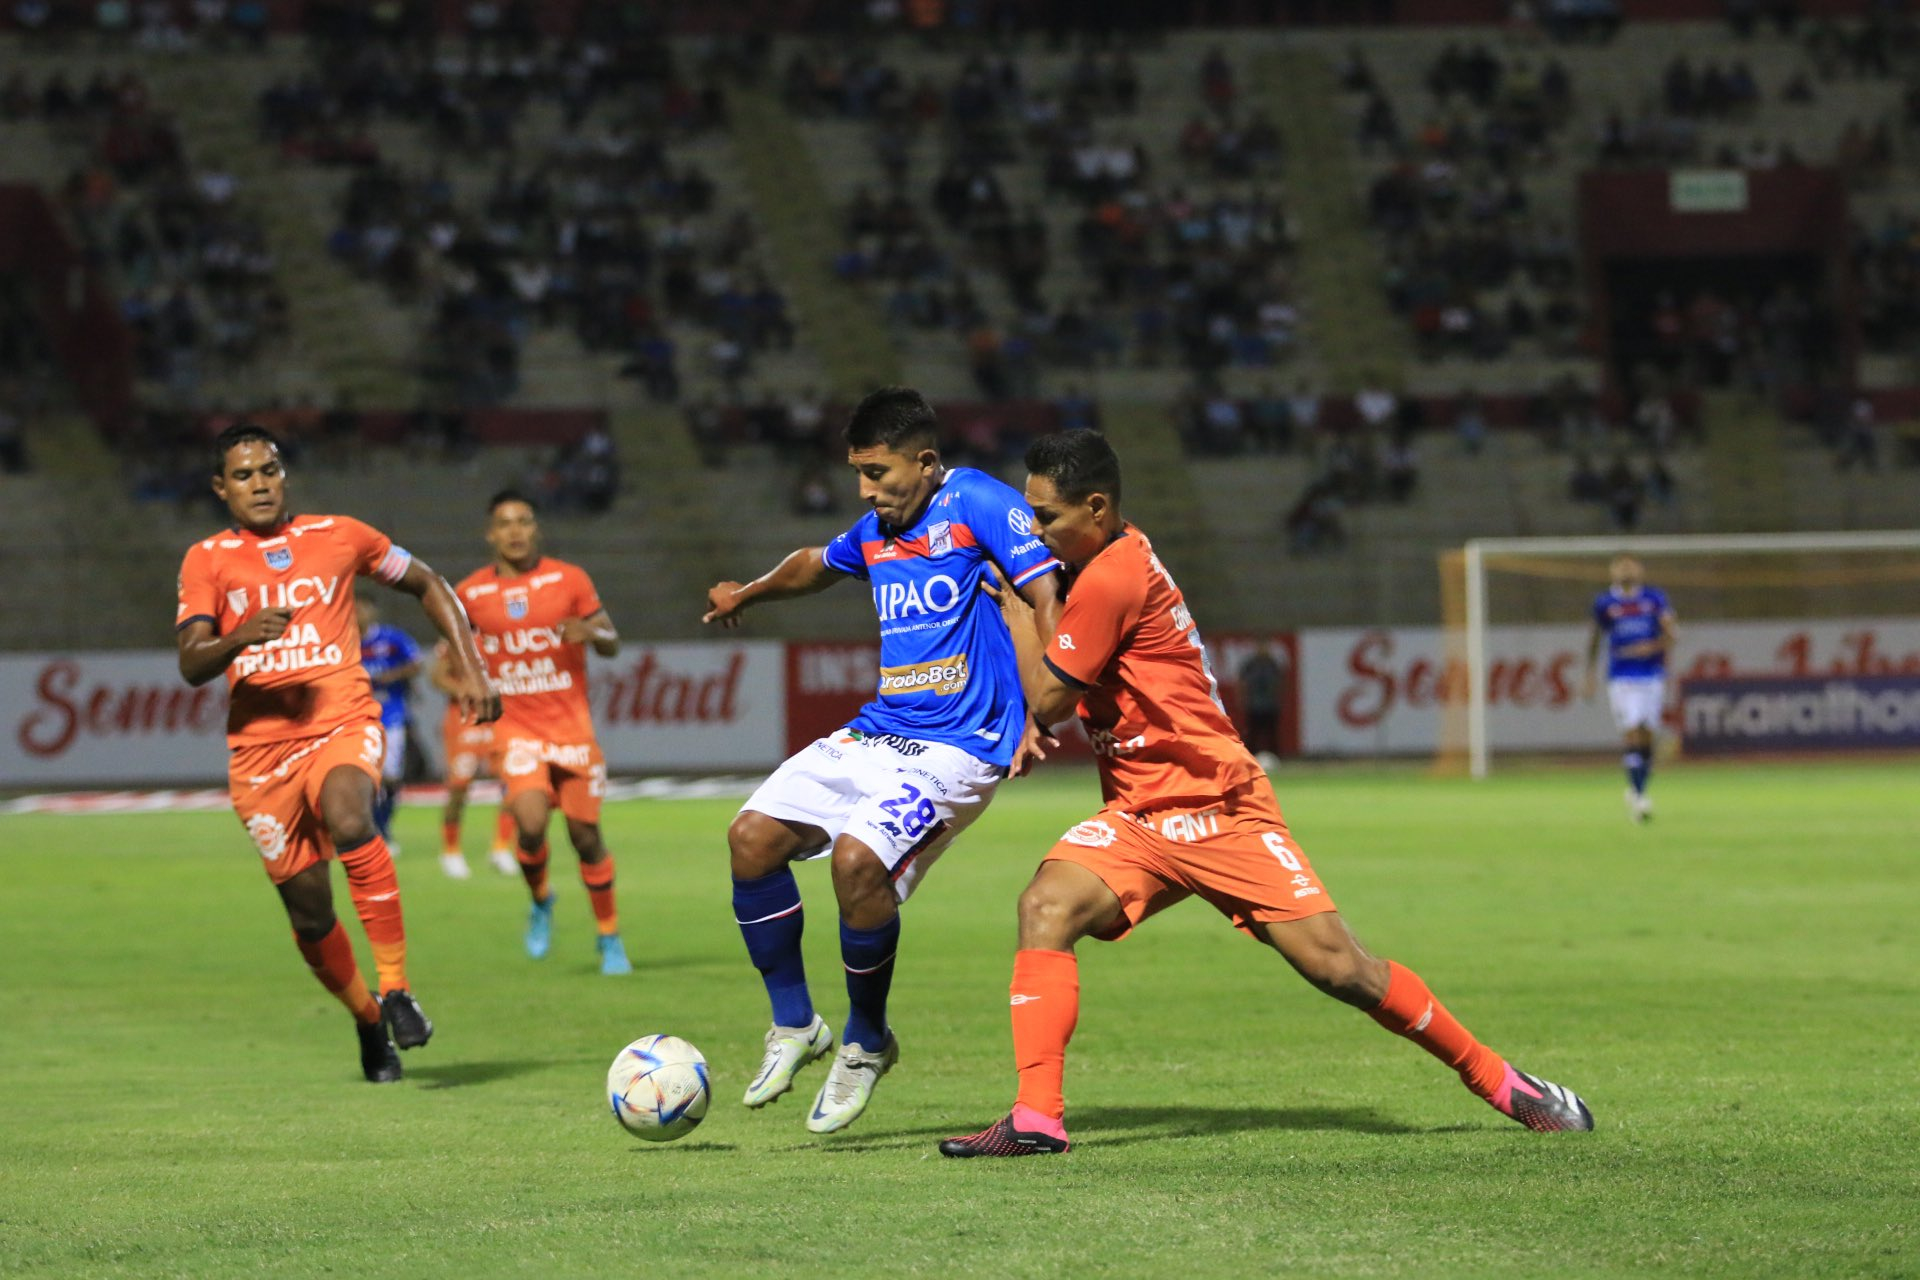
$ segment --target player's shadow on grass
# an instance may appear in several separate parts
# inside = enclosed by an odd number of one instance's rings
[[[1370,1108],[1316,1107],[1260,1108],[1159,1105],[1131,1107],[1091,1107],[1074,1112],[1072,1134],[1086,1133],[1090,1143],[1107,1146],[1217,1133],[1268,1130],[1295,1131],[1338,1131],[1387,1135],[1401,1135],[1434,1132],[1432,1128],[1404,1123]]]
[[[1339,1131],[1385,1135],[1400,1135],[1463,1131],[1471,1126],[1424,1127],[1400,1122],[1369,1108],[1301,1107],[1293,1108],[1248,1108],[1167,1105],[1131,1107],[1092,1107],[1072,1113],[1070,1133],[1077,1139],[1084,1137],[1090,1146],[1106,1147],[1219,1133],[1265,1130],[1298,1131]],[[816,1150],[845,1153],[908,1148],[966,1131],[964,1126],[940,1125],[875,1131],[861,1136],[833,1139],[812,1148]]]
[[[430,1089],[443,1089],[490,1083],[499,1080],[509,1079],[553,1066],[551,1059],[523,1059],[519,1060],[479,1061],[406,1068],[406,1077]]]

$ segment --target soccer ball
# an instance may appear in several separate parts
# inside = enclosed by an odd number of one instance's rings
[[[607,1072],[607,1093],[614,1116],[628,1132],[643,1140],[661,1142],[678,1139],[697,1127],[707,1112],[710,1094],[706,1060],[696,1047],[673,1035],[655,1034],[639,1038],[622,1049]]]

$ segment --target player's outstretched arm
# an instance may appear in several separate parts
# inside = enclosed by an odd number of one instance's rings
[[[794,598],[819,592],[846,575],[826,565],[822,547],[806,547],[791,552],[775,568],[750,582],[721,581],[709,589],[707,600],[708,610],[702,617],[702,623],[719,622],[728,629],[739,626],[741,614],[751,605],[766,601]]]
[[[620,637],[606,610],[603,608],[584,618],[570,618],[563,621],[560,628],[561,638],[565,643],[589,643],[600,657],[611,658],[619,652]]]
[[[457,595],[447,581],[423,561],[413,558],[394,587],[419,599],[426,615],[446,641],[453,687],[450,694],[470,722],[487,723],[499,719],[502,698],[488,676],[474,639],[471,623]]]
[[[276,639],[284,634],[292,615],[291,608],[261,609],[251,615],[235,630],[224,636],[215,633],[212,621],[196,617],[177,632],[179,671],[191,686],[200,686],[224,673],[238,654],[244,649]]]
[[[1013,592],[1000,585],[997,593],[1019,660],[1022,684],[1033,719],[1039,724],[1052,727],[1074,715],[1082,690],[1061,680],[1044,659],[1046,645],[1051,643],[1061,611],[1057,574],[1050,574]]]

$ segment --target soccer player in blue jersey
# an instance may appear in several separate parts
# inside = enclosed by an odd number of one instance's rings
[[[1624,737],[1624,766],[1628,781],[1625,800],[1630,819],[1644,824],[1653,812],[1647,789],[1652,763],[1654,739],[1661,720],[1664,697],[1666,661],[1677,640],[1675,613],[1663,591],[1645,583],[1642,565],[1632,557],[1621,554],[1610,563],[1611,586],[1597,596],[1592,607],[1593,627],[1587,651],[1583,698],[1594,697],[1596,667],[1602,643],[1608,648],[1608,697],[1615,722]]]
[[[415,640],[398,627],[380,622],[378,605],[364,594],[356,596],[356,614],[361,637],[361,657],[380,711],[385,747],[381,770],[382,782],[374,807],[375,824],[393,854],[397,856],[400,848],[391,833],[391,818],[404,771],[412,678],[422,669],[422,650]],[[464,878],[468,871],[462,858],[461,866],[456,878]]]
[[[813,1008],[802,961],[803,908],[790,862],[830,855],[850,1009],[840,1049],[806,1119],[809,1131],[831,1134],[854,1122],[899,1054],[886,1014],[903,903],[954,838],[984,811],[1002,780],[1023,770],[1036,751],[1037,730],[1027,715],[1012,637],[989,587],[995,571],[1032,606],[1039,644],[1049,643],[1060,608],[1056,560],[1033,532],[1031,512],[1018,492],[981,471],[942,465],[935,413],[918,391],[891,386],[872,393],[853,411],[844,434],[867,514],[826,546],[797,549],[752,583],[720,582],[709,590],[705,621],[733,627],[752,604],[815,593],[850,577],[868,583],[881,628],[877,695],[849,723],[789,757],[748,800],[729,828],[734,908],[751,960],[762,975],[773,1009],[764,1058],[742,1101],[757,1109],[790,1090],[799,1069],[833,1049],[833,1032]]]

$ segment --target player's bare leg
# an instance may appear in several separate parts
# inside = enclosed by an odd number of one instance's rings
[[[603,841],[598,824],[567,817],[566,823],[570,841],[579,859],[581,877],[587,891],[596,921],[601,974],[613,976],[631,973],[632,967],[618,931],[618,919],[614,895],[615,863]]]
[[[374,823],[373,808],[376,784],[366,773],[348,764],[330,769],[322,783],[320,794],[321,816],[346,875],[351,898],[373,951],[380,988],[382,1013],[399,1048],[408,1049],[426,1044],[434,1028],[410,993],[405,971],[406,945],[400,892],[389,849]]]
[[[455,879],[468,879],[471,874],[461,844],[461,828],[469,786],[468,782],[449,779],[446,785],[446,798],[442,818],[442,848],[439,862],[444,873]]]
[[[806,980],[801,947],[805,915],[790,864],[797,855],[826,847],[827,832],[809,824],[782,821],[749,809],[738,814],[728,829],[733,910],[752,963],[761,974],[772,1008],[772,1025],[766,1033],[764,1058],[742,1097],[746,1107],[760,1108],[790,1090],[799,1069],[828,1053],[833,1047],[832,1029],[814,1010]]]
[[[898,901],[887,866],[867,844],[844,834],[835,843],[831,858],[832,876],[839,909],[841,947],[850,1011],[839,1051],[809,1115],[806,1127],[814,1133],[831,1133],[847,1127],[863,1113],[879,1080],[898,1061],[898,1043],[887,1023],[886,1011],[900,934]]]
[[[401,1064],[381,1016],[381,1008],[367,988],[352,951],[351,944],[334,911],[329,868],[325,863],[316,863],[276,886],[285,908],[299,948],[316,979],[354,1014],[364,1076],[370,1083],[394,1082],[402,1077]]]
[[[1254,930],[1304,978],[1322,992],[1369,1013],[1382,1026],[1413,1041],[1457,1071],[1467,1088],[1504,1114],[1536,1131],[1588,1130],[1594,1126],[1591,1111],[1572,1091],[1520,1071],[1478,1040],[1434,996],[1417,974],[1401,965],[1372,956],[1358,942],[1337,912],[1326,912],[1291,921],[1256,923]]]
[[[554,895],[549,882],[549,853],[546,834],[551,810],[550,799],[544,791],[533,790],[514,795],[508,806],[516,824],[517,859],[532,899],[524,941],[529,956],[536,959],[544,958],[550,950]]]

